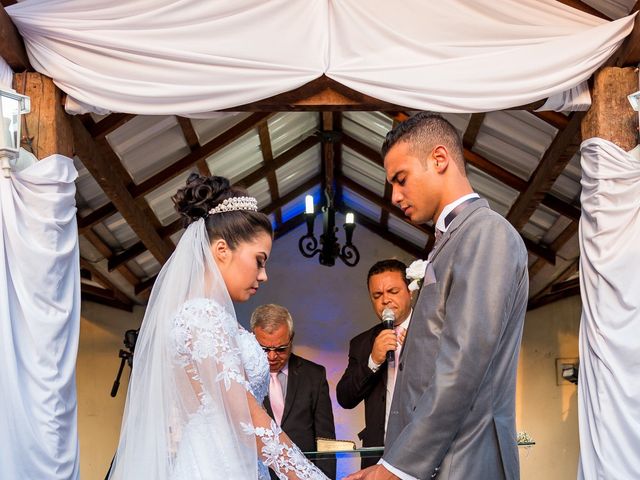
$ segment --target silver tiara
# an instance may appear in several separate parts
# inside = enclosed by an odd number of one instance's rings
[[[211,215],[224,212],[237,211],[258,211],[257,203],[257,199],[253,197],[243,196],[238,197],[232,197],[224,200],[208,212]]]

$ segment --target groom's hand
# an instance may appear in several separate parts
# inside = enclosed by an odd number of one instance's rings
[[[384,466],[380,465],[375,465],[362,470],[361,470],[343,478],[343,480],[396,480],[400,478],[387,470]]]

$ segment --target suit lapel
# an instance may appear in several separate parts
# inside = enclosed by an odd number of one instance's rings
[[[464,221],[478,209],[484,207],[489,207],[488,202],[484,199],[481,198],[469,204],[460,214],[456,216],[447,229],[431,256],[432,263],[440,250],[441,251],[444,246],[453,235],[454,233]]]
[[[299,383],[299,374],[298,370],[300,366],[299,358],[295,355],[291,354],[288,365],[287,388],[285,400],[285,405],[283,413],[281,425],[284,423],[292,408]]]

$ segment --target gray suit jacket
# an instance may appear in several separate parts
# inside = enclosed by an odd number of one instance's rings
[[[477,200],[469,205],[454,219],[434,251],[432,263],[435,282],[423,282],[399,362],[395,391],[388,423],[383,459],[391,465],[417,478],[469,479],[490,480],[520,478],[515,426],[515,393],[517,364],[528,293],[527,251],[519,234],[504,218],[491,210],[485,200]]]

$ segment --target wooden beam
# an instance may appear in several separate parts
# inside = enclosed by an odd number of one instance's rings
[[[463,144],[465,148],[471,150],[475,143],[476,139],[485,117],[486,113],[472,113],[468,124],[462,139]]]
[[[31,112],[24,115],[23,132],[23,138],[27,138],[28,146],[34,155],[40,160],[54,154],[60,154],[71,158],[73,151],[73,138],[69,115],[65,113],[61,103],[62,93],[55,85],[51,79],[39,73],[31,72],[15,73],[14,80],[14,88],[19,93],[27,95],[31,98]]]
[[[108,260],[114,254],[109,247],[93,230],[89,228],[82,234],[98,251],[102,256]],[[130,271],[125,265],[120,265],[117,269],[128,282],[134,287],[140,282],[139,278]]]
[[[84,233],[85,230],[88,229],[106,219],[117,212],[117,210],[112,202],[108,202],[108,203],[91,212],[91,213],[83,217],[78,216],[77,220],[80,233]]]
[[[574,283],[571,287],[560,290],[556,292],[550,292],[529,301],[527,307],[527,311],[530,311],[548,304],[567,298],[578,295],[581,293],[579,284],[575,285]]]
[[[152,288],[154,283],[157,278],[157,274],[155,275],[150,277],[144,280],[134,287],[135,295],[139,295],[146,291],[151,289]]]
[[[75,144],[75,152],[110,199],[128,224],[156,259],[162,264],[169,258],[172,250],[158,234],[152,221],[139,206],[114,169],[105,146],[96,143],[79,119],[73,118],[72,122]]]
[[[563,283],[570,277],[575,274],[579,266],[579,258],[576,258],[557,276],[544,288],[536,295],[529,300],[528,309],[533,309],[560,299],[580,293],[579,286],[579,282],[572,282],[567,284],[567,288],[559,288],[553,289],[553,285]]]
[[[11,68],[15,72],[21,72],[27,70],[33,70],[30,64],[23,40],[17,29],[9,16],[3,7],[0,7],[0,54]]]
[[[268,205],[261,209],[262,212],[268,215],[284,206],[304,193],[308,191],[315,186],[321,183],[322,179],[321,175],[318,174],[305,182],[290,192]]]
[[[129,303],[124,303],[119,301],[112,295],[110,295],[110,291],[93,286],[81,283],[81,299],[85,301],[89,301],[121,310],[132,312],[133,310],[133,305]]]
[[[258,127],[258,131],[263,161],[266,166],[272,165],[274,161],[270,135],[267,121],[263,121]],[[267,181],[269,188],[271,200],[272,203],[276,201],[279,197],[279,189],[275,170],[272,170],[267,173]],[[282,215],[280,209],[275,209],[276,226],[282,223]]]
[[[191,153],[197,150],[201,147],[197,133],[190,119],[185,117],[178,116],[176,117]],[[206,162],[206,158],[201,158],[196,163],[196,165],[200,174],[206,176],[211,176],[211,172]]]
[[[582,135],[584,139],[598,137],[610,141],[626,151],[630,150],[637,144],[638,126],[638,115],[631,107],[627,99],[627,95],[638,90],[638,69],[630,68],[605,67],[596,73],[592,93],[592,104],[582,123]]]
[[[267,176],[269,172],[277,170],[291,161],[304,152],[318,144],[320,140],[317,136],[309,136],[283,153],[276,157],[270,165],[265,165],[256,170],[236,183],[247,188],[259,181]]]
[[[93,280],[97,282],[110,291],[113,298],[125,305],[133,306],[132,300],[96,268],[92,263],[81,257],[80,262],[81,268],[88,270],[91,274]]]
[[[274,238],[276,239],[280,238],[301,225],[305,223],[304,213],[301,213],[291,218],[279,226],[274,233]]]
[[[130,190],[131,195],[136,198],[146,194],[190,168],[197,162],[206,158],[223,148],[257,126],[261,122],[270,117],[274,113],[255,113],[227,130],[220,135],[199,148],[188,154],[184,157],[140,184],[133,186]]]
[[[376,111],[403,110],[405,107],[383,101],[356,91],[323,75],[322,76],[296,89],[255,102],[230,108],[222,111],[244,111],[265,112],[288,111]]]
[[[362,143],[358,140],[352,137],[345,133],[343,133],[342,138],[342,145],[347,147],[353,150],[357,153],[361,155],[374,163],[384,168],[384,163],[379,151],[376,150]]]
[[[558,252],[578,231],[578,221],[572,221],[558,236],[555,240],[550,243],[548,247],[551,251]],[[529,269],[529,275],[531,279],[534,276],[544,267],[546,262],[540,258],[533,263]]]
[[[125,264],[127,262],[132,260],[136,257],[147,251],[147,249],[143,242],[138,242],[124,251],[111,257],[108,261],[108,271],[110,272],[114,270],[121,265]]]
[[[529,252],[534,255],[548,263],[555,266],[556,260],[556,256],[555,252],[546,246],[542,244],[537,243],[525,237],[521,234],[526,247]]]
[[[569,117],[559,112],[551,111],[533,111],[532,114],[539,118],[558,129],[558,130],[562,130],[567,127],[569,121]]]
[[[518,230],[524,227],[535,210],[549,191],[556,180],[573,156],[578,150],[580,142],[580,125],[585,112],[574,112],[566,128],[558,133],[545,153],[530,179],[527,187],[517,198],[506,217]]]
[[[363,214],[359,213],[356,209],[357,218],[356,216],[356,223],[373,232],[382,238],[397,246],[416,258],[426,258],[427,254],[427,250],[418,246],[407,240],[396,235],[388,230],[382,229],[377,222],[371,220]]]
[[[510,187],[522,193],[528,188],[528,182],[503,168],[497,165],[478,154],[465,148],[464,152],[465,160],[470,164]],[[551,209],[574,220],[580,219],[580,210],[579,208],[564,201],[547,192],[542,198],[541,203]]]
[[[88,114],[82,118],[82,122],[94,139],[101,139],[129,121],[135,117],[135,115],[122,113],[113,113],[96,123],[92,119]]]
[[[581,213],[580,207],[572,205],[566,202],[561,200],[554,196],[550,193],[546,193],[542,200],[542,204],[549,208],[574,221],[578,221],[580,217]]]

